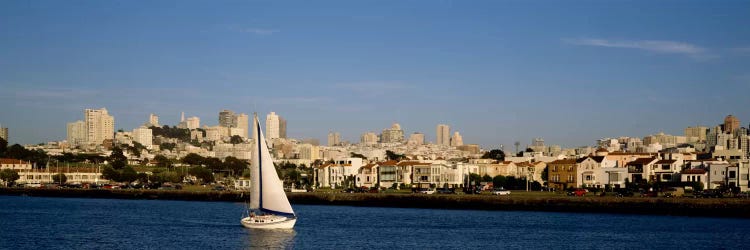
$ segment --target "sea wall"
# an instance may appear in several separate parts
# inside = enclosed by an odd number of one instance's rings
[[[337,193],[288,193],[289,199],[294,204],[362,206],[449,209],[500,210],[511,210],[565,212],[644,214],[686,216],[728,217],[750,218],[750,199],[728,199],[654,198],[578,197],[535,197],[472,195],[436,195],[414,194],[359,194]],[[153,199],[174,200],[243,202],[248,200],[247,193],[231,192],[195,192],[175,190],[123,190],[87,189],[28,189],[0,188],[0,195],[15,195],[57,197],[105,198],[128,199]]]

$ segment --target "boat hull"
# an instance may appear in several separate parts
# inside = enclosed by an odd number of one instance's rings
[[[246,217],[240,220],[243,227],[255,229],[292,229],[296,222],[296,218],[279,217],[275,217],[272,221],[264,219],[260,220],[254,217]]]

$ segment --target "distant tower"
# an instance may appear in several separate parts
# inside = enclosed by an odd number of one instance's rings
[[[740,127],[740,120],[732,115],[728,115],[724,120],[724,126],[723,124],[724,133],[729,133],[734,134]]]
[[[456,131],[452,137],[451,140],[451,146],[462,146],[463,144],[462,136],[460,135],[458,131]]]
[[[514,142],[515,148],[515,153],[518,153],[519,151],[520,143],[521,145],[520,141],[516,141]]]
[[[0,138],[3,138],[7,143],[8,139],[8,128],[1,127],[3,126],[1,124],[0,127]]]
[[[149,117],[149,126],[154,126],[159,127],[159,117],[156,115],[152,113],[151,113]]]
[[[450,126],[443,124],[438,124],[436,130],[436,140],[437,140],[436,144],[449,146],[450,144]]]
[[[226,127],[233,127],[233,126],[235,122],[235,115],[233,111],[227,110],[223,110],[219,112],[219,126]]]
[[[185,115],[184,111],[182,112],[181,113],[181,118],[180,122],[185,122]]]

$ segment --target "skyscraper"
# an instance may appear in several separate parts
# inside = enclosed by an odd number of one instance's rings
[[[152,113],[151,113],[149,117],[149,126],[153,126],[157,127],[161,126],[159,124],[159,117],[156,115]]]
[[[398,123],[394,123],[391,127],[392,128],[384,129],[381,135],[381,142],[386,143],[394,143],[403,142],[404,140],[404,131],[403,131]]]
[[[234,117],[234,112],[229,110],[223,110],[219,112],[219,126],[226,127],[232,127],[234,123],[235,118]]]
[[[729,115],[725,118],[723,128],[724,129],[724,133],[729,133],[734,134],[740,127],[740,120],[732,115]]]
[[[439,124],[437,125],[436,138],[436,144],[441,145],[449,146],[450,144],[450,127],[447,125],[443,124]]]
[[[141,126],[141,127],[134,129],[132,135],[133,133],[133,140],[150,149],[152,147],[153,143],[153,133],[151,129],[144,126]]]
[[[3,138],[7,143],[8,139],[8,128],[0,126],[0,138]]]
[[[266,138],[271,139],[281,138],[280,134],[281,120],[284,120],[274,112],[270,112],[266,117]]]
[[[114,117],[109,115],[105,107],[100,109],[85,109],[84,113],[86,126],[86,142],[89,144],[99,145],[103,144],[104,140],[110,140],[114,139]]]
[[[451,140],[451,146],[462,146],[463,144],[462,136],[460,135],[458,131],[456,131],[452,137]]]
[[[185,124],[186,124],[186,128],[191,130],[196,129],[200,127],[200,118],[198,117],[193,116],[186,119]]]
[[[337,132],[329,132],[328,137],[328,146],[333,146],[340,145],[340,134]]]
[[[75,122],[69,123],[67,125],[67,142],[74,147],[85,143],[87,135],[86,130],[86,123],[80,120]]]
[[[407,143],[413,145],[420,145],[424,144],[425,138],[424,134],[416,132],[412,134],[411,134],[409,138]]]
[[[241,129],[240,136],[244,138],[248,138],[248,134],[249,128],[248,129],[249,123],[249,119],[247,114],[241,113],[242,114],[235,115],[233,121],[233,127],[235,127]]]
[[[362,134],[359,142],[365,145],[372,145],[377,144],[378,140],[378,136],[375,133],[371,132],[367,132],[363,134]]]
[[[695,127],[688,127],[684,129],[684,133],[688,140],[696,140],[702,142],[706,141],[708,129],[709,128],[701,126],[697,126]]]

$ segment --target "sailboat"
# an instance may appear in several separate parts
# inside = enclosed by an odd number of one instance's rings
[[[273,160],[270,154],[256,114],[254,114],[253,129],[253,133],[255,140],[254,151],[252,155],[251,178],[251,189],[248,216],[241,219],[241,223],[244,227],[258,229],[291,229],[295,224],[297,218],[284,191],[282,183],[277,174],[273,164]]]

